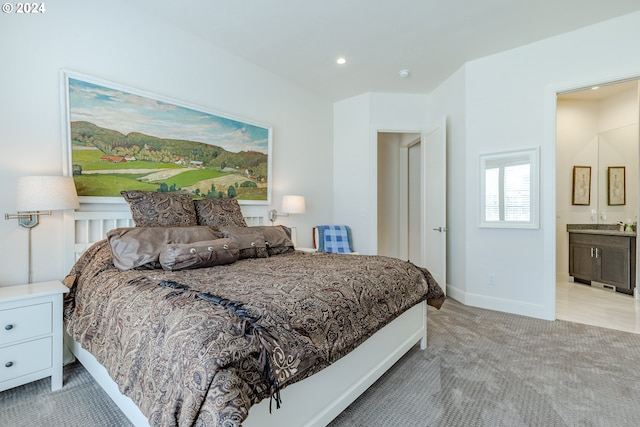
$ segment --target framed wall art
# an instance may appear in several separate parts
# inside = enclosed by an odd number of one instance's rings
[[[574,166],[573,171],[573,179],[572,202],[573,205],[590,205],[591,174],[591,166]]]
[[[123,202],[120,191],[133,189],[166,192],[177,191],[190,193],[195,198],[235,198],[242,204],[269,204],[271,197],[272,129],[268,126],[223,114],[94,78],[63,70],[61,76],[65,102],[63,126],[67,160],[66,173],[73,176],[81,203]]]
[[[616,166],[614,167],[608,167],[608,205],[612,206],[619,205],[626,205],[625,194],[626,190],[625,185],[625,166]]]

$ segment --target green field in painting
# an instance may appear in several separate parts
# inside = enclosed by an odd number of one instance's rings
[[[84,171],[103,170],[115,170],[138,169],[175,169],[184,167],[173,163],[161,163],[141,161],[137,161],[118,163],[113,163],[105,161],[101,161],[100,158],[104,153],[99,150],[72,150],[72,163],[80,165]]]
[[[120,191],[138,189],[136,190],[155,191],[158,189],[158,184],[142,183],[136,179],[142,175],[130,174],[119,174],[113,175],[97,174],[95,175],[75,175],[74,179],[79,197],[80,196],[120,197]]]
[[[99,150],[72,150],[73,165],[79,165],[83,172],[100,171],[114,171],[114,173],[84,173],[73,176],[79,196],[120,197],[121,190],[134,190],[157,191],[162,183],[181,189],[193,186],[202,181],[234,174],[231,173],[216,171],[209,169],[192,169],[171,163],[161,163],[141,161],[114,163],[99,160],[103,153]],[[236,198],[240,200],[267,200],[267,188],[241,187],[236,185]],[[163,179],[148,182],[143,179],[156,171],[164,169],[185,169],[182,173]],[[227,197],[228,186],[218,185],[216,187],[216,194],[222,190],[223,197]],[[239,176],[237,181],[241,182],[243,177]],[[129,170],[133,173],[123,172]],[[139,173],[146,170],[150,172]]]
[[[146,183],[136,180],[145,175],[133,174],[116,174],[112,175],[100,174],[86,175],[74,176],[77,190],[79,196],[120,197],[120,191],[125,190],[132,190],[157,191],[159,187],[159,183]],[[266,188],[244,187],[236,187],[236,198],[240,200],[267,200],[267,195]],[[227,197],[227,188],[218,188],[217,190],[223,192],[223,197]],[[171,185],[173,182],[167,180],[167,185]]]
[[[207,169],[201,169],[197,170],[187,170],[184,172],[167,179],[152,181],[155,183],[161,183],[163,182],[170,186],[175,184],[177,188],[182,188],[194,185],[199,182],[204,180],[221,177],[222,176],[228,175],[228,173],[223,173],[214,171]]]

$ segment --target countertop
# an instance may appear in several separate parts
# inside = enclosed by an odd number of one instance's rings
[[[628,231],[620,231],[618,225],[612,224],[567,224],[567,231],[570,233],[591,234],[602,235],[608,235],[628,237],[636,237],[637,235],[636,231],[626,232]]]

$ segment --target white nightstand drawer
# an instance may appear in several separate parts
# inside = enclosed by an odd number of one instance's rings
[[[21,376],[47,369],[52,368],[52,337],[46,337],[41,339],[30,341],[12,346],[0,348],[0,387],[2,386],[2,382],[14,379]]]
[[[0,286],[0,392],[17,386],[51,376],[51,389],[55,391],[62,387],[62,339],[63,325],[62,321],[63,301],[63,294],[68,292],[68,288],[59,281],[50,281],[37,283],[9,286]]]
[[[4,310],[0,310],[0,345],[4,345],[9,343],[52,333],[52,302],[48,302],[39,304],[30,305]]]

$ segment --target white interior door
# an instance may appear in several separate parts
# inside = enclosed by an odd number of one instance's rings
[[[422,207],[424,230],[423,248],[424,260],[424,265],[443,288],[446,289],[446,237],[447,233],[446,216],[446,118],[442,118],[441,122],[428,127],[422,136],[423,168],[424,197],[422,203]]]

